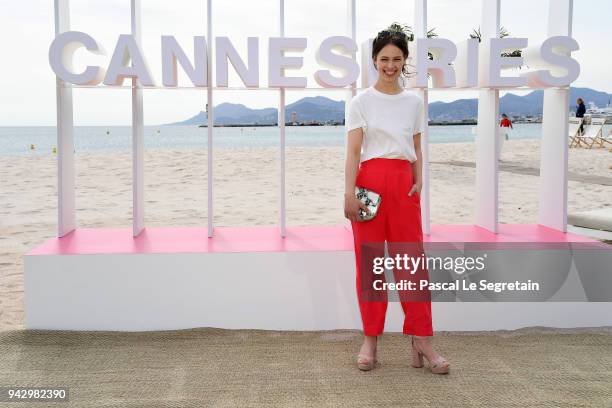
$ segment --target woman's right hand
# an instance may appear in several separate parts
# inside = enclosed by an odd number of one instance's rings
[[[360,208],[364,210],[369,214],[370,212],[366,205],[354,195],[350,194],[345,194],[344,207],[344,214],[345,218],[347,218],[351,221],[360,221],[361,219],[359,212]]]

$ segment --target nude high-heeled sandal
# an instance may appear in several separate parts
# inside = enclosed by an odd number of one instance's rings
[[[376,351],[373,359],[369,359],[364,355],[359,353],[357,363],[359,369],[363,371],[368,371],[373,369],[378,361],[376,357]]]
[[[422,368],[424,365],[423,361],[423,357],[427,358],[429,362],[431,372],[435,374],[445,374],[449,373],[450,369],[450,365],[443,357],[439,355],[434,361],[430,361],[428,357],[421,353],[417,346],[415,345],[414,340],[415,337],[420,338],[416,336],[411,336],[412,348],[412,362],[411,366],[415,368]]]
[[[368,371],[373,369],[378,362],[377,357],[378,338],[377,341],[376,348],[374,352],[374,357],[371,359],[362,354],[358,354],[357,364],[359,369],[363,371]]]
[[[412,350],[411,348],[412,354],[412,361],[411,366],[415,368],[421,368],[424,366],[423,359],[423,355],[416,350],[414,343],[414,336],[411,336]]]

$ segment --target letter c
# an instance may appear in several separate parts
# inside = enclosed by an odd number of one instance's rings
[[[49,48],[49,62],[51,67],[57,76],[62,80],[66,82],[78,85],[98,85],[103,79],[105,74],[105,70],[98,66],[89,66],[81,73],[72,73],[72,59],[75,52],[79,47],[83,46],[89,51],[98,55],[105,55],[104,49],[98,44],[94,38],[85,33],[77,31],[68,31],[60,34],[54,39]]]

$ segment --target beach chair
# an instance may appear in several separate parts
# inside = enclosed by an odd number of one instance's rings
[[[580,146],[584,146],[590,149],[595,145],[602,136],[603,131],[603,127],[606,121],[604,118],[592,118],[589,126],[585,130],[583,135],[577,135],[576,140],[576,144]],[[600,147],[604,146],[600,144]]]
[[[603,148],[608,147],[612,147],[612,130],[609,131],[607,135],[603,135],[603,129],[599,136],[596,141],[596,142],[599,146]],[[605,123],[605,119],[603,119],[604,121],[604,125]]]
[[[583,122],[583,118],[571,117],[569,119],[569,130],[568,134],[569,140],[569,147],[575,147],[577,146],[576,142],[576,138],[579,134],[579,130],[580,126]]]

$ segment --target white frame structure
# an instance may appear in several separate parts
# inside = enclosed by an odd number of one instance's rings
[[[58,236],[62,237],[76,228],[75,203],[75,185],[74,144],[73,105],[72,87],[66,85],[64,81],[56,77],[57,142],[58,166]],[[55,30],[55,36],[70,30],[69,0],[55,0],[54,6]]]
[[[563,232],[567,232],[567,200],[568,178],[568,147],[567,138],[569,125],[567,110],[569,102],[569,88],[560,89],[544,89],[542,136],[540,172],[539,223],[546,226]],[[548,36],[572,36],[573,0],[556,0],[549,3],[548,18]],[[555,120],[561,117],[566,120]]]
[[[132,78],[132,130],[133,174],[133,235],[138,236],[144,227],[144,182],[143,178],[144,172],[144,120],[143,97],[143,89],[136,78]],[[140,0],[131,0],[131,31],[139,47],[142,43],[141,34],[141,13]]]
[[[422,166],[422,175],[423,183],[421,193],[421,211],[422,227],[423,233],[429,235],[431,230],[430,223],[431,214],[430,213],[430,194],[429,171],[429,131],[428,120],[429,116],[428,105],[429,95],[428,89],[420,89],[419,93],[423,100],[424,106],[424,127],[421,136]],[[419,38],[427,38],[427,0],[414,0],[414,28],[415,40]]]
[[[539,224],[566,233],[567,225],[567,171],[568,149],[566,141],[568,126],[568,105],[569,87],[545,89],[544,93],[539,210]],[[479,88],[478,122],[476,140],[476,190],[475,203],[476,215],[475,224],[494,233],[498,233],[498,204],[497,119],[499,111],[499,89],[489,88]],[[66,83],[57,76],[56,83],[58,166],[58,237],[64,236],[76,228],[75,203],[74,131],[72,85]],[[133,236],[138,236],[144,228],[144,158],[143,87],[133,78],[132,84],[133,214]],[[214,125],[213,92],[212,69],[213,41],[209,40],[207,57],[208,67],[207,105],[208,189],[208,237],[214,236],[213,211],[213,147]],[[279,91],[278,125],[280,132],[279,144],[280,168],[280,236],[285,237],[287,232],[286,217],[286,180],[285,87],[274,88]],[[563,35],[571,36],[573,0],[549,0],[548,36]],[[422,137],[423,167],[422,215],[424,234],[430,234],[429,133],[426,124]],[[481,26],[483,41],[498,37],[500,26],[500,0],[481,0]],[[54,0],[55,36],[70,30],[69,0]],[[414,0],[414,25],[416,38],[427,37],[427,0]],[[141,43],[141,0],[131,0],[131,32],[137,42]],[[347,0],[347,32],[356,41],[356,0]],[[285,0],[279,0],[279,36],[285,36]],[[213,39],[212,10],[212,0],[207,0],[207,39]],[[428,117],[428,88],[418,90],[425,103],[424,117],[427,124]],[[345,91],[351,98],[357,94],[356,80]],[[486,58],[480,58],[481,64],[485,64]]]
[[[280,213],[280,235],[285,238],[286,234],[286,167],[285,163],[286,155],[286,130],[285,115],[286,95],[285,88],[281,87],[279,91],[279,97],[278,120],[277,120],[280,132],[280,142],[279,163],[280,167],[279,171],[280,177],[279,183],[280,187],[279,199]],[[284,0],[279,0],[279,37],[285,37],[285,15]]]
[[[214,119],[213,93],[212,82],[212,57],[214,50],[214,41],[209,41],[212,36],[212,0],[207,0],[207,44],[208,48],[207,59],[207,84],[207,150],[207,203],[208,201],[207,215],[208,237],[212,237],[214,232],[213,217],[213,141]]]
[[[497,148],[498,141],[497,134],[499,110],[499,89],[481,89],[479,93],[476,141],[476,217],[475,224],[494,233],[498,233],[498,186],[499,182]],[[480,29],[483,43],[492,38],[498,38],[500,29],[500,0],[482,0]],[[479,78],[486,68],[486,56],[479,59]]]

